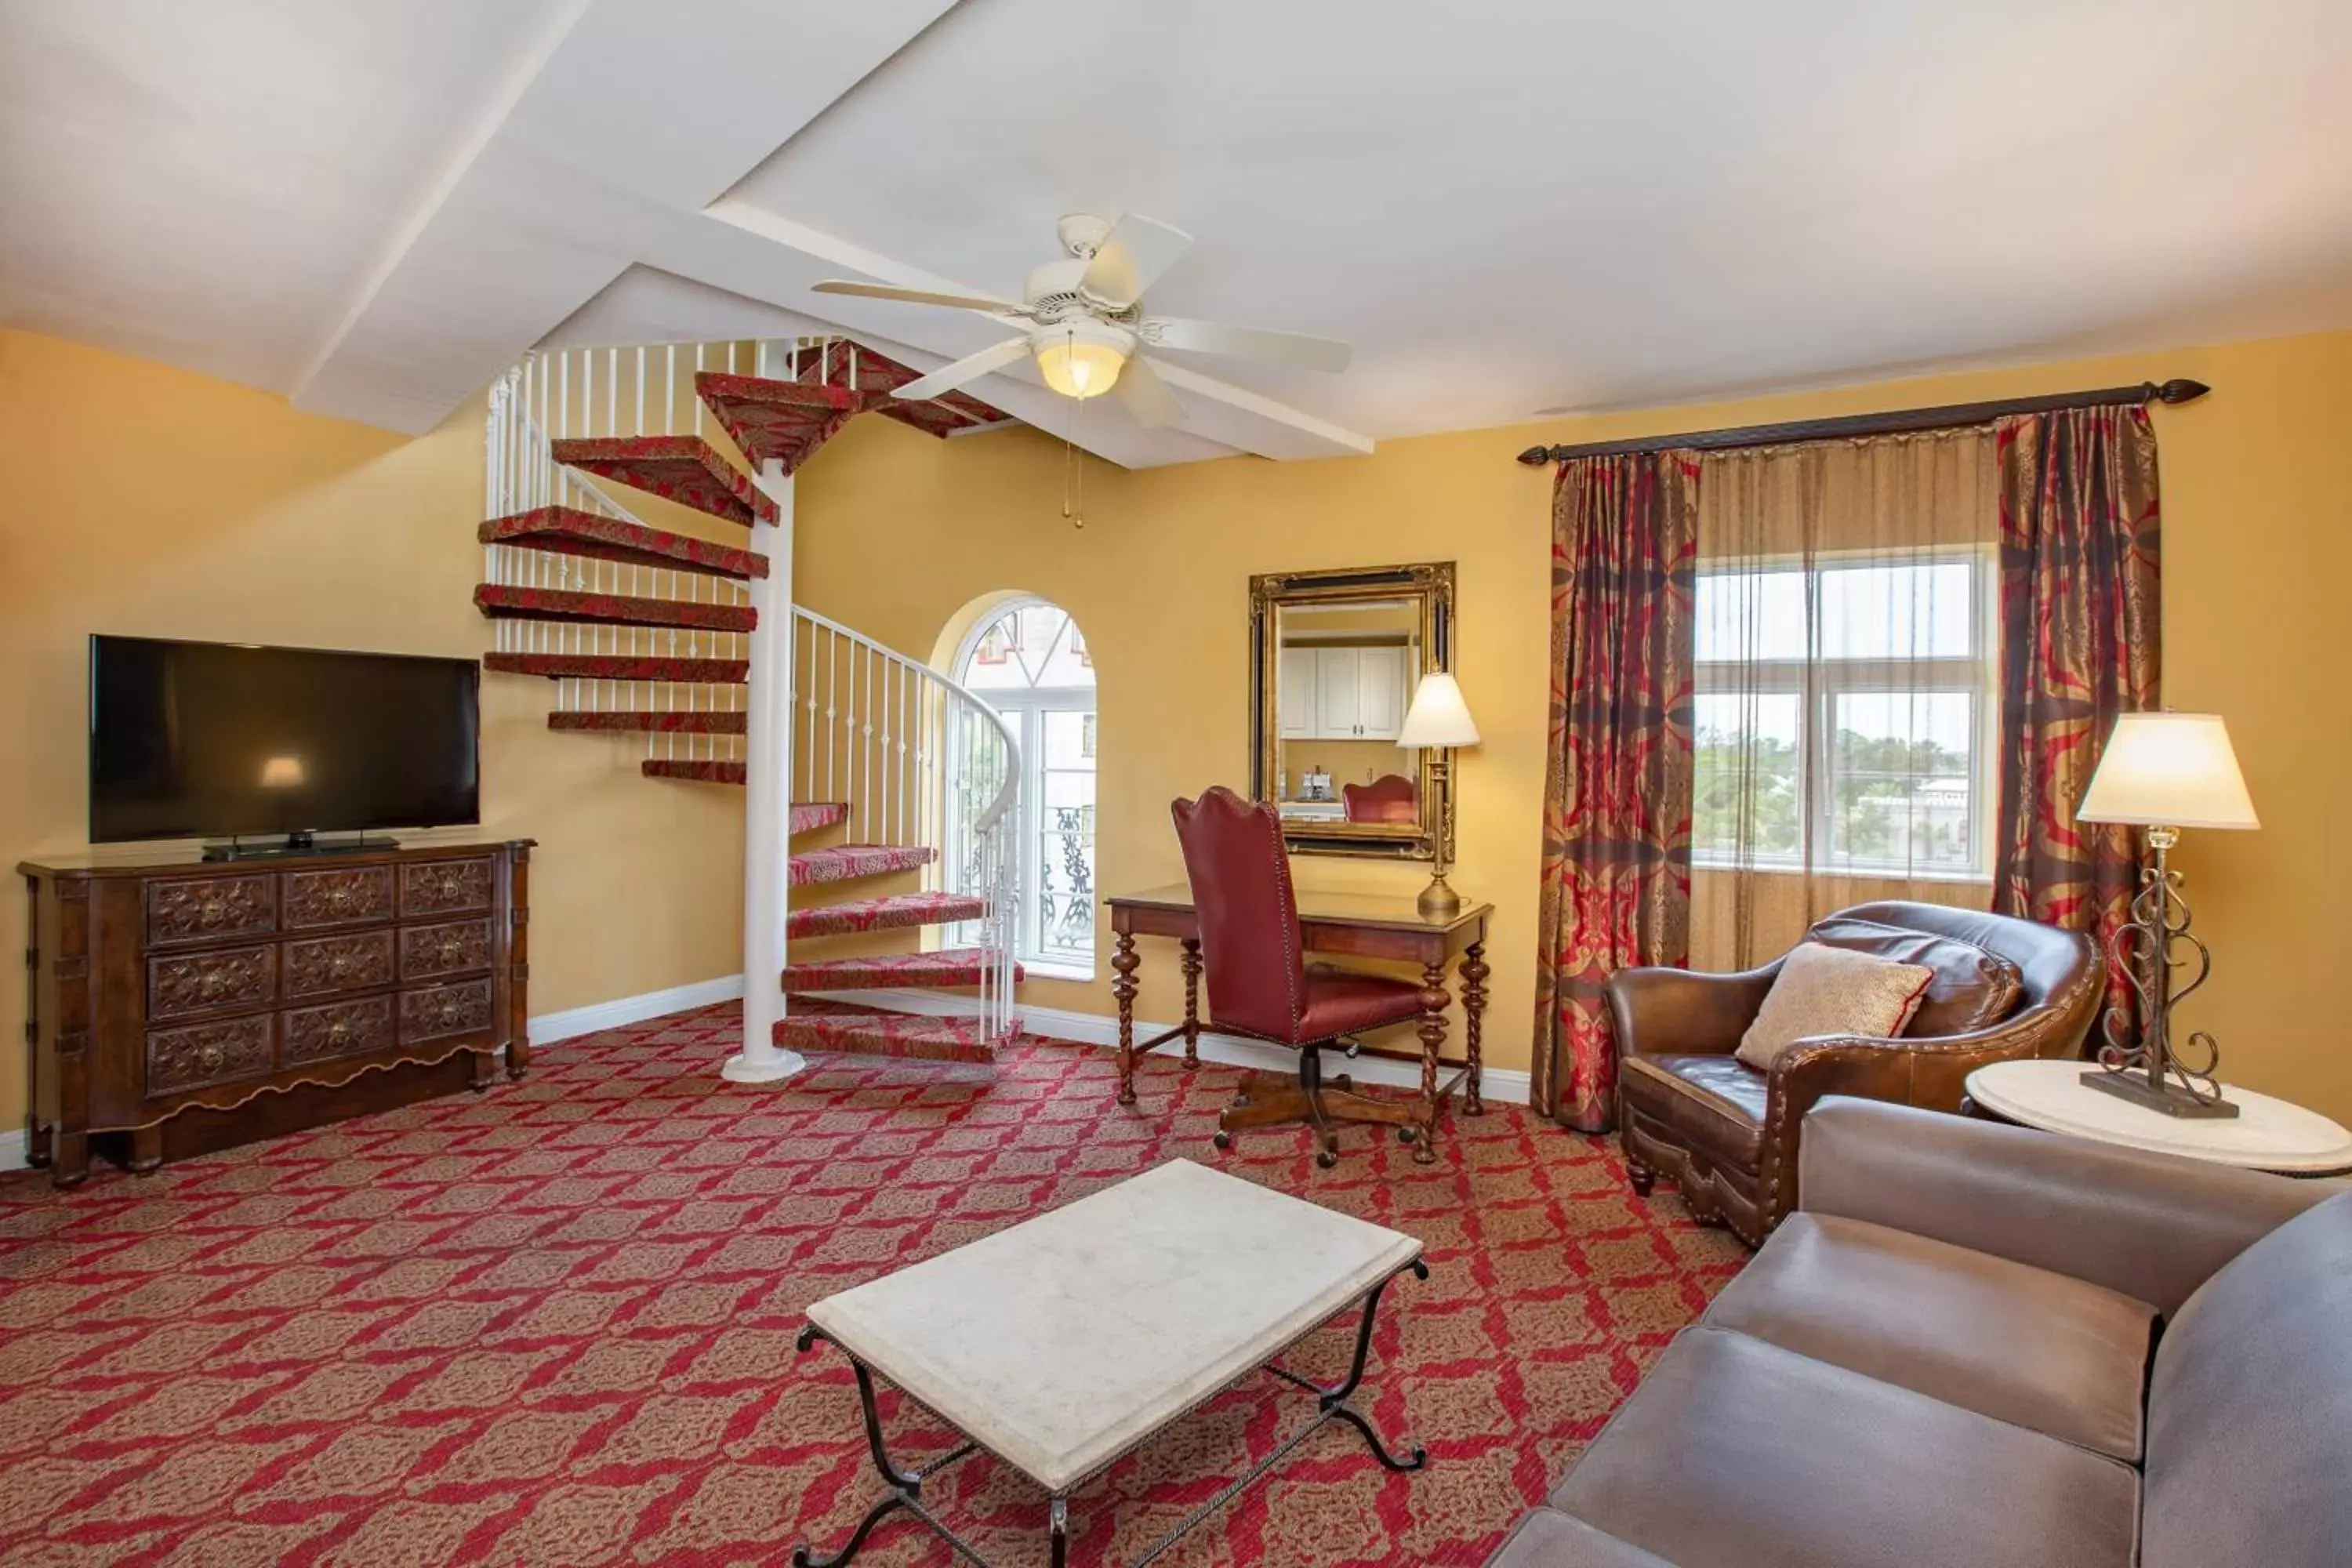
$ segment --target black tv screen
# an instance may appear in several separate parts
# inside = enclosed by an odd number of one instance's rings
[[[478,666],[471,660],[99,636],[90,637],[90,840],[94,842],[434,826],[478,821]]]

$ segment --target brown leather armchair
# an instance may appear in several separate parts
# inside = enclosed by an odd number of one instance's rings
[[[1925,1001],[1903,1037],[1825,1036],[1801,1041],[1759,1073],[1732,1055],[1779,973],[1782,960],[1740,973],[1705,973],[1665,968],[1627,969],[1608,984],[1619,1054],[1618,1108],[1623,1152],[1634,1190],[1646,1195],[1658,1173],[1674,1179],[1697,1218],[1725,1224],[1750,1246],[1759,1246],[1797,1205],[1799,1138],[1803,1115],[1825,1095],[1848,1095],[1951,1112],[1960,1110],[1967,1074],[1993,1060],[2078,1056],[2099,1006],[2106,971],[2090,938],[2027,921],[1922,903],[1886,901],[1854,906],[1816,922],[1806,937],[1935,970]]]
[[[1402,1142],[1415,1135],[1407,1107],[1357,1095],[1344,1074],[1326,1087],[1319,1051],[1368,1030],[1419,1017],[1423,990],[1417,982],[1307,963],[1280,816],[1272,803],[1248,803],[1229,789],[1216,785],[1195,801],[1178,799],[1171,806],[1197,912],[1212,1025],[1218,1029],[1292,1047],[1299,1052],[1298,1085],[1272,1089],[1247,1088],[1221,1116],[1215,1145],[1229,1148],[1234,1131],[1303,1120],[1314,1127],[1319,1165],[1336,1164],[1339,1122],[1374,1122],[1395,1126]]]

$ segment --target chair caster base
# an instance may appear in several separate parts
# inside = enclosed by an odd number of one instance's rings
[[[1401,1124],[1396,1129],[1395,1136],[1400,1143],[1410,1145],[1417,1141],[1419,1129],[1410,1124]]]
[[[1319,1168],[1328,1170],[1335,1167],[1338,1163],[1337,1153],[1328,1150],[1317,1152],[1316,1163]]]
[[[1212,1142],[1213,1146],[1221,1151],[1230,1150],[1233,1142],[1230,1134],[1222,1130],[1213,1134]]]

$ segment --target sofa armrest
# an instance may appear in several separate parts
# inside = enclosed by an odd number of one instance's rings
[[[1780,968],[1780,961],[1753,971],[1712,974],[1664,966],[1622,970],[1608,980],[1607,987],[1620,1056],[1678,1054],[1727,1055],[1734,1051],[1758,1012]]]
[[[1878,1224],[2105,1286],[2172,1313],[2210,1277],[2252,1243],[2290,1218],[2347,1188],[2344,1183],[2303,1181],[1895,1105],[1835,1096],[1820,1102],[1805,1120],[1802,1137],[1801,1201],[1804,1210]]]

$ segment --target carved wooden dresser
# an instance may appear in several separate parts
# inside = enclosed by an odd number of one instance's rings
[[[92,1148],[138,1172],[167,1161],[493,1082],[499,1049],[512,1078],[527,1069],[527,872],[531,840],[205,862],[194,852],[121,863],[98,858],[21,864],[30,900],[26,1028],[29,1087],[27,1159],[65,1186],[84,1178]]]

